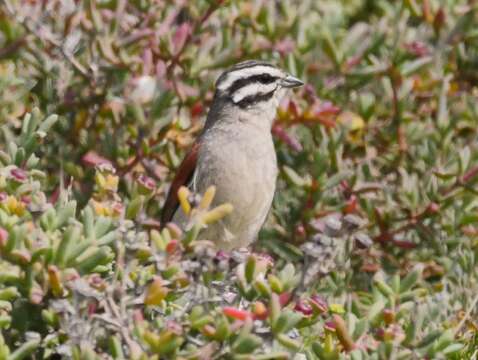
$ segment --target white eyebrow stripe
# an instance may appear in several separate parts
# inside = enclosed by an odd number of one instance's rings
[[[242,69],[234,70],[227,74],[225,79],[219,84],[218,89],[223,91],[230,87],[236,80],[266,73],[274,77],[282,77],[283,75],[282,71],[274,67],[261,65],[251,67]]]
[[[258,95],[262,95],[266,94],[275,90],[277,86],[275,83],[266,84],[262,84],[258,82],[256,82],[243,87],[234,93],[232,97],[233,102],[237,104],[238,103],[249,96]]]

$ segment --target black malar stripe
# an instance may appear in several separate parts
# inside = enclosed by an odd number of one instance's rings
[[[274,95],[275,89],[273,91],[263,94],[256,94],[248,96],[243,99],[236,104],[237,105],[241,108],[245,108],[252,105],[256,104],[260,102],[265,102],[270,100]]]

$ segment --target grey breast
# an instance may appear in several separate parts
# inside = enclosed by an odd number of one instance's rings
[[[227,125],[217,126],[209,130],[202,142],[194,183],[195,191],[202,193],[211,185],[216,185],[216,194],[214,205],[229,202],[234,206],[234,212],[218,224],[211,225],[209,231],[202,232],[204,236],[216,236],[220,239],[208,239],[219,241],[234,241],[246,245],[254,240],[267,215],[271,205],[275,189],[277,173],[276,157],[272,140],[270,133],[249,124],[241,124],[238,128],[237,123],[234,128],[228,130]],[[229,236],[235,239],[222,239]]]

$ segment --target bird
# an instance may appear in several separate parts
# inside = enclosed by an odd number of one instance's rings
[[[160,221],[162,226],[171,221],[182,227],[187,226],[188,218],[179,206],[178,191],[181,186],[186,186],[194,193],[202,194],[211,186],[215,186],[216,190],[212,206],[229,203],[233,206],[234,211],[217,222],[210,224],[199,233],[198,240],[211,240],[218,250],[230,251],[248,246],[255,241],[270,211],[275,191],[278,172],[277,159],[271,131],[279,103],[289,89],[303,86],[303,82],[280,68],[268,62],[256,60],[247,60],[239,63],[224,71],[218,78],[215,84],[215,93],[203,129],[180,165],[173,180],[164,204]]]

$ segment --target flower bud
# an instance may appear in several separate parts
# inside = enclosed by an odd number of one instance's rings
[[[10,174],[13,179],[17,182],[19,183],[23,183],[27,181],[28,177],[27,172],[22,169],[18,168],[15,168],[11,170]]]
[[[383,310],[383,318],[386,324],[390,324],[394,322],[395,318],[395,312],[391,309],[386,308],[386,309]]]
[[[139,184],[138,189],[141,195],[148,195],[154,192],[156,188],[156,182],[152,178],[145,175],[146,174],[142,174],[137,177],[138,186]]]
[[[260,301],[256,301],[253,305],[253,313],[254,319],[263,320],[265,320],[266,319],[268,315],[268,311],[266,306]]]
[[[440,205],[434,202],[432,202],[427,206],[426,211],[429,214],[437,214],[440,210]]]
[[[319,312],[320,313],[324,313],[328,311],[328,305],[326,300],[320,296],[315,294],[314,296],[313,294],[309,300],[310,305],[314,308],[314,310]]]
[[[295,305],[294,310],[302,313],[303,315],[308,316],[309,316],[313,314],[313,309],[311,305],[307,302],[305,300],[299,299],[301,300],[297,300]]]
[[[53,265],[49,265],[51,266],[48,266],[48,274],[49,284],[52,292],[55,297],[59,297],[63,295],[64,290],[62,284],[61,285],[60,275],[59,271],[57,267]]]

